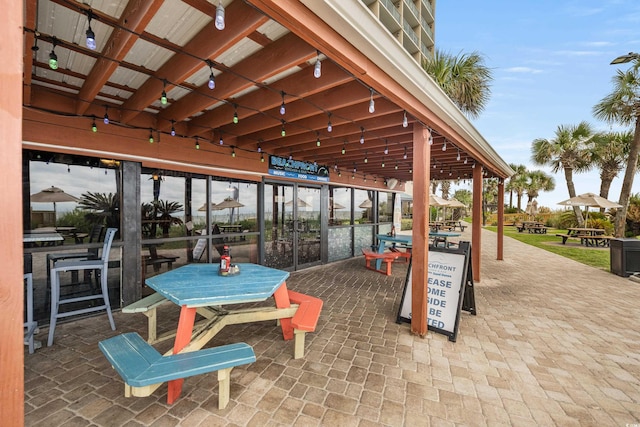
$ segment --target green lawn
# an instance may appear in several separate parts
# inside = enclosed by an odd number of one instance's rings
[[[584,246],[576,246],[577,240],[574,240],[569,246],[545,244],[545,242],[552,242],[556,243],[561,242],[561,238],[556,236],[555,233],[565,234],[567,230],[561,230],[549,228],[546,234],[519,233],[515,227],[509,226],[504,226],[504,236],[513,238],[522,242],[574,260],[590,266],[605,270],[610,272],[610,252],[608,248],[604,249],[589,248]],[[496,232],[497,226],[487,226],[486,229]]]

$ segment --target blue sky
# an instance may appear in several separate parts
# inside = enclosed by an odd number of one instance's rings
[[[484,55],[486,65],[493,69],[493,77],[491,101],[480,117],[471,122],[507,163],[525,164],[529,169],[541,169],[551,174],[550,168],[533,165],[531,161],[531,142],[537,138],[553,138],[558,125],[574,125],[584,120],[590,123],[597,130],[621,130],[622,128],[598,121],[592,115],[592,107],[612,90],[611,80],[618,68],[627,69],[626,65],[617,66],[609,65],[613,58],[629,52],[640,52],[640,2],[636,0],[577,0],[573,1],[553,0],[534,1],[520,0],[439,0],[436,4],[436,48],[454,54],[476,51]],[[558,209],[557,202],[569,198],[564,175],[555,174],[556,190],[549,193],[541,193],[538,199],[540,205]],[[599,192],[600,183],[598,171],[574,176],[577,193]],[[610,200],[618,201],[623,171],[613,183],[609,196]],[[636,176],[632,193],[640,193],[640,177]]]

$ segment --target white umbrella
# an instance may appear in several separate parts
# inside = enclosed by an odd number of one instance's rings
[[[577,206],[581,207],[584,206],[586,210],[585,228],[588,220],[588,208],[591,207],[605,208],[606,209],[621,208],[622,205],[611,201],[593,193],[585,193],[566,200],[562,201],[558,203],[559,205],[570,206]]]
[[[297,206],[300,208],[306,208],[311,206],[301,198],[297,198]],[[293,204],[293,200],[291,200],[287,202],[284,204],[287,206],[292,206]]]
[[[359,204],[359,207],[364,209],[371,208],[372,206],[372,202],[370,199],[366,199],[366,200]]]
[[[221,202],[215,205],[215,210],[220,210],[228,208],[231,209],[230,212],[230,223],[233,223],[233,210],[236,208],[244,207],[244,205],[238,201],[228,197],[229,198],[226,198]]]
[[[33,203],[53,203],[54,213],[54,225],[57,220],[56,203],[65,202],[77,202],[80,200],[76,197],[66,193],[61,189],[57,187],[52,186],[49,188],[44,189],[38,193],[32,194],[30,197],[30,201]]]
[[[535,199],[531,202],[528,202],[526,209],[526,213],[531,217],[533,217],[538,214],[538,203]]]

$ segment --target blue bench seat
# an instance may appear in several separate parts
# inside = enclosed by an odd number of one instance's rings
[[[233,367],[254,362],[256,358],[252,347],[245,343],[237,343],[185,353],[163,356],[149,344],[138,333],[125,333],[100,342],[99,347],[114,369],[118,372],[125,382],[125,396],[149,396],[161,383],[174,380],[211,372],[218,371],[219,389],[219,409],[225,408],[229,400],[230,384],[230,373]]]

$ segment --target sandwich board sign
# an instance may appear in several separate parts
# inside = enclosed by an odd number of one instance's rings
[[[430,247],[428,257],[428,275],[424,278],[427,286],[427,319],[428,329],[448,336],[450,341],[456,342],[461,310],[467,311],[471,314],[476,315],[475,299],[471,266],[471,249],[470,242],[460,242],[459,247],[455,249]],[[411,322],[411,310],[412,266],[410,263],[398,313],[397,322]]]

